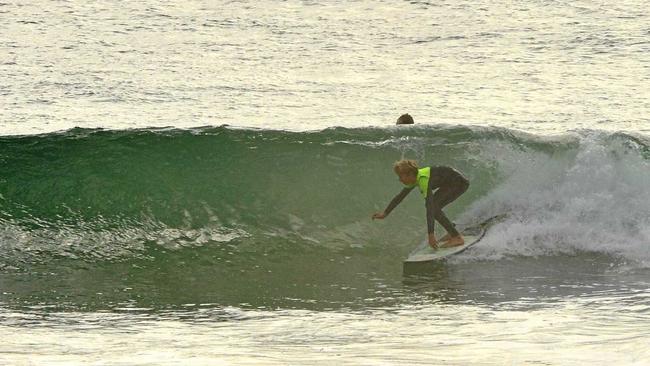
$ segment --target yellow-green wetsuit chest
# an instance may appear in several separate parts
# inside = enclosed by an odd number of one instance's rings
[[[416,179],[416,183],[407,187],[414,187],[417,185],[423,197],[426,198],[428,193],[428,186],[430,177],[430,173],[431,167],[426,167],[424,168],[418,169],[418,173]]]

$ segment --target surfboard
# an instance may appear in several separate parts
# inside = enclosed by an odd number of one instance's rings
[[[493,217],[478,225],[462,230],[461,231],[465,241],[464,245],[455,247],[434,249],[430,247],[427,240],[425,240],[412,251],[404,261],[404,263],[414,263],[441,260],[447,257],[461,253],[479,242],[484,236],[488,227],[495,221],[501,219],[503,215]]]
[[[416,262],[423,262],[439,260],[452,255],[459,254],[479,242],[483,235],[467,235],[463,234],[465,242],[465,244],[461,246],[434,249],[430,247],[427,240],[424,240],[419,246],[414,249],[404,261],[409,263]]]

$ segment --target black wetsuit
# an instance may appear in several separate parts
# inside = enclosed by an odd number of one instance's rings
[[[440,223],[451,236],[455,236],[460,235],[453,224],[447,217],[441,209],[456,199],[468,189],[469,185],[469,180],[459,172],[451,167],[440,166],[431,167],[428,185],[428,193],[426,198],[427,220],[428,233],[434,233],[434,219]],[[384,212],[386,216],[417,186],[415,186],[405,188],[391,200]]]

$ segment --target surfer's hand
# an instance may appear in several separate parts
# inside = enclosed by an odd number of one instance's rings
[[[434,249],[437,249],[438,247],[438,243],[436,239],[434,234],[433,233],[429,233],[428,236],[428,242],[430,246]]]
[[[384,219],[386,216],[387,215],[383,212],[378,212],[374,214],[373,214],[372,218],[373,220],[376,219]]]

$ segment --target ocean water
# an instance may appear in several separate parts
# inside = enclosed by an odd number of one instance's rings
[[[144,1],[127,3],[111,1],[34,1],[0,2],[0,95],[3,106],[1,134],[56,132],[74,127],[92,128],[189,127],[226,124],[238,126],[308,130],[337,126],[358,127],[391,125],[401,113],[410,112],[418,123],[492,125],[542,133],[561,133],[575,128],[648,131],[650,104],[650,19],[645,1],[487,1]]]
[[[650,365],[650,97],[650,21],[645,2],[553,1],[484,2],[364,1],[288,1],[0,2],[0,365],[181,365]],[[474,248],[441,263],[405,267],[401,261],[427,234],[423,203],[413,192],[385,221],[370,220],[401,188],[390,166],[399,158],[415,158],[422,164],[455,166],[471,180],[470,190],[444,210],[460,225],[472,225],[503,214]],[[394,126],[395,118],[406,111],[415,116],[415,126]]]

